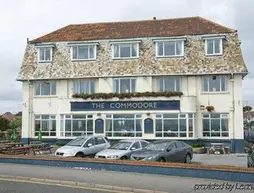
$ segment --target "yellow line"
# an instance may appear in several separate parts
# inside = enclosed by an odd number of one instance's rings
[[[93,190],[105,192],[118,193],[132,193],[130,192],[126,192],[110,189],[104,189],[93,187],[78,186],[70,185],[59,184],[55,184],[48,182],[40,182],[25,180],[14,179],[10,179],[0,178],[0,181],[5,181],[18,182],[22,182],[36,184],[48,185],[55,186],[66,187],[80,189],[89,190]]]

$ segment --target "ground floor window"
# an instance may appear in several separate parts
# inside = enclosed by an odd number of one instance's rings
[[[60,136],[63,137],[75,137],[83,135],[93,135],[94,131],[93,133],[94,124],[93,117],[92,115],[80,114],[77,114],[73,115],[61,115],[61,127]]]
[[[195,122],[195,115],[193,114],[184,114],[172,113],[170,114],[156,114],[155,125],[155,136],[158,137],[193,137],[193,130]]]
[[[135,114],[110,114],[106,115],[106,136],[111,137],[142,137],[142,120],[141,115]]]
[[[56,136],[56,119],[55,115],[35,115],[35,127],[34,131],[35,131],[34,135],[37,136],[41,130],[41,135],[44,136]]]
[[[203,126],[203,137],[227,137],[229,136],[228,119],[229,115],[227,114],[212,113],[210,114],[203,114],[203,120],[202,118]]]

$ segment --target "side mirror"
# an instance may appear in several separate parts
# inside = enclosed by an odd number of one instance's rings
[[[92,145],[92,143],[88,143],[87,147],[91,147]]]
[[[171,151],[171,148],[167,148],[166,151],[169,152]]]
[[[134,147],[131,148],[132,151],[137,149]]]

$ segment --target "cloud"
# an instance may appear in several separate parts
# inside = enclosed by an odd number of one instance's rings
[[[21,96],[21,84],[15,80],[22,62],[27,38],[32,39],[43,35],[69,24],[110,21],[133,20],[152,19],[154,16],[158,18],[170,18],[192,16],[201,16],[232,28],[238,29],[240,38],[242,41],[242,48],[245,61],[250,73],[244,80],[244,100],[253,101],[252,96],[254,96],[254,69],[252,53],[254,49],[254,40],[253,35],[254,27],[252,20],[254,13],[252,9],[254,2],[253,0],[215,0],[211,1],[197,0],[184,0],[178,1],[160,0],[156,1],[152,0],[109,0],[105,1],[101,0],[53,0],[21,0],[7,0],[9,1],[0,0],[0,24],[1,28],[0,33],[0,63],[1,67],[0,76],[1,85],[0,90],[0,103],[5,104],[0,106],[0,112],[9,111],[16,111],[20,110]],[[11,102],[6,100],[9,94]]]

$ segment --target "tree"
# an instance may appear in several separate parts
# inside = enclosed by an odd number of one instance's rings
[[[5,135],[5,131],[9,130],[11,127],[10,128],[10,123],[7,119],[3,118],[0,116],[0,138],[5,138],[6,134]]]
[[[250,106],[244,106],[243,108],[243,112],[248,112],[252,110],[252,107]]]

